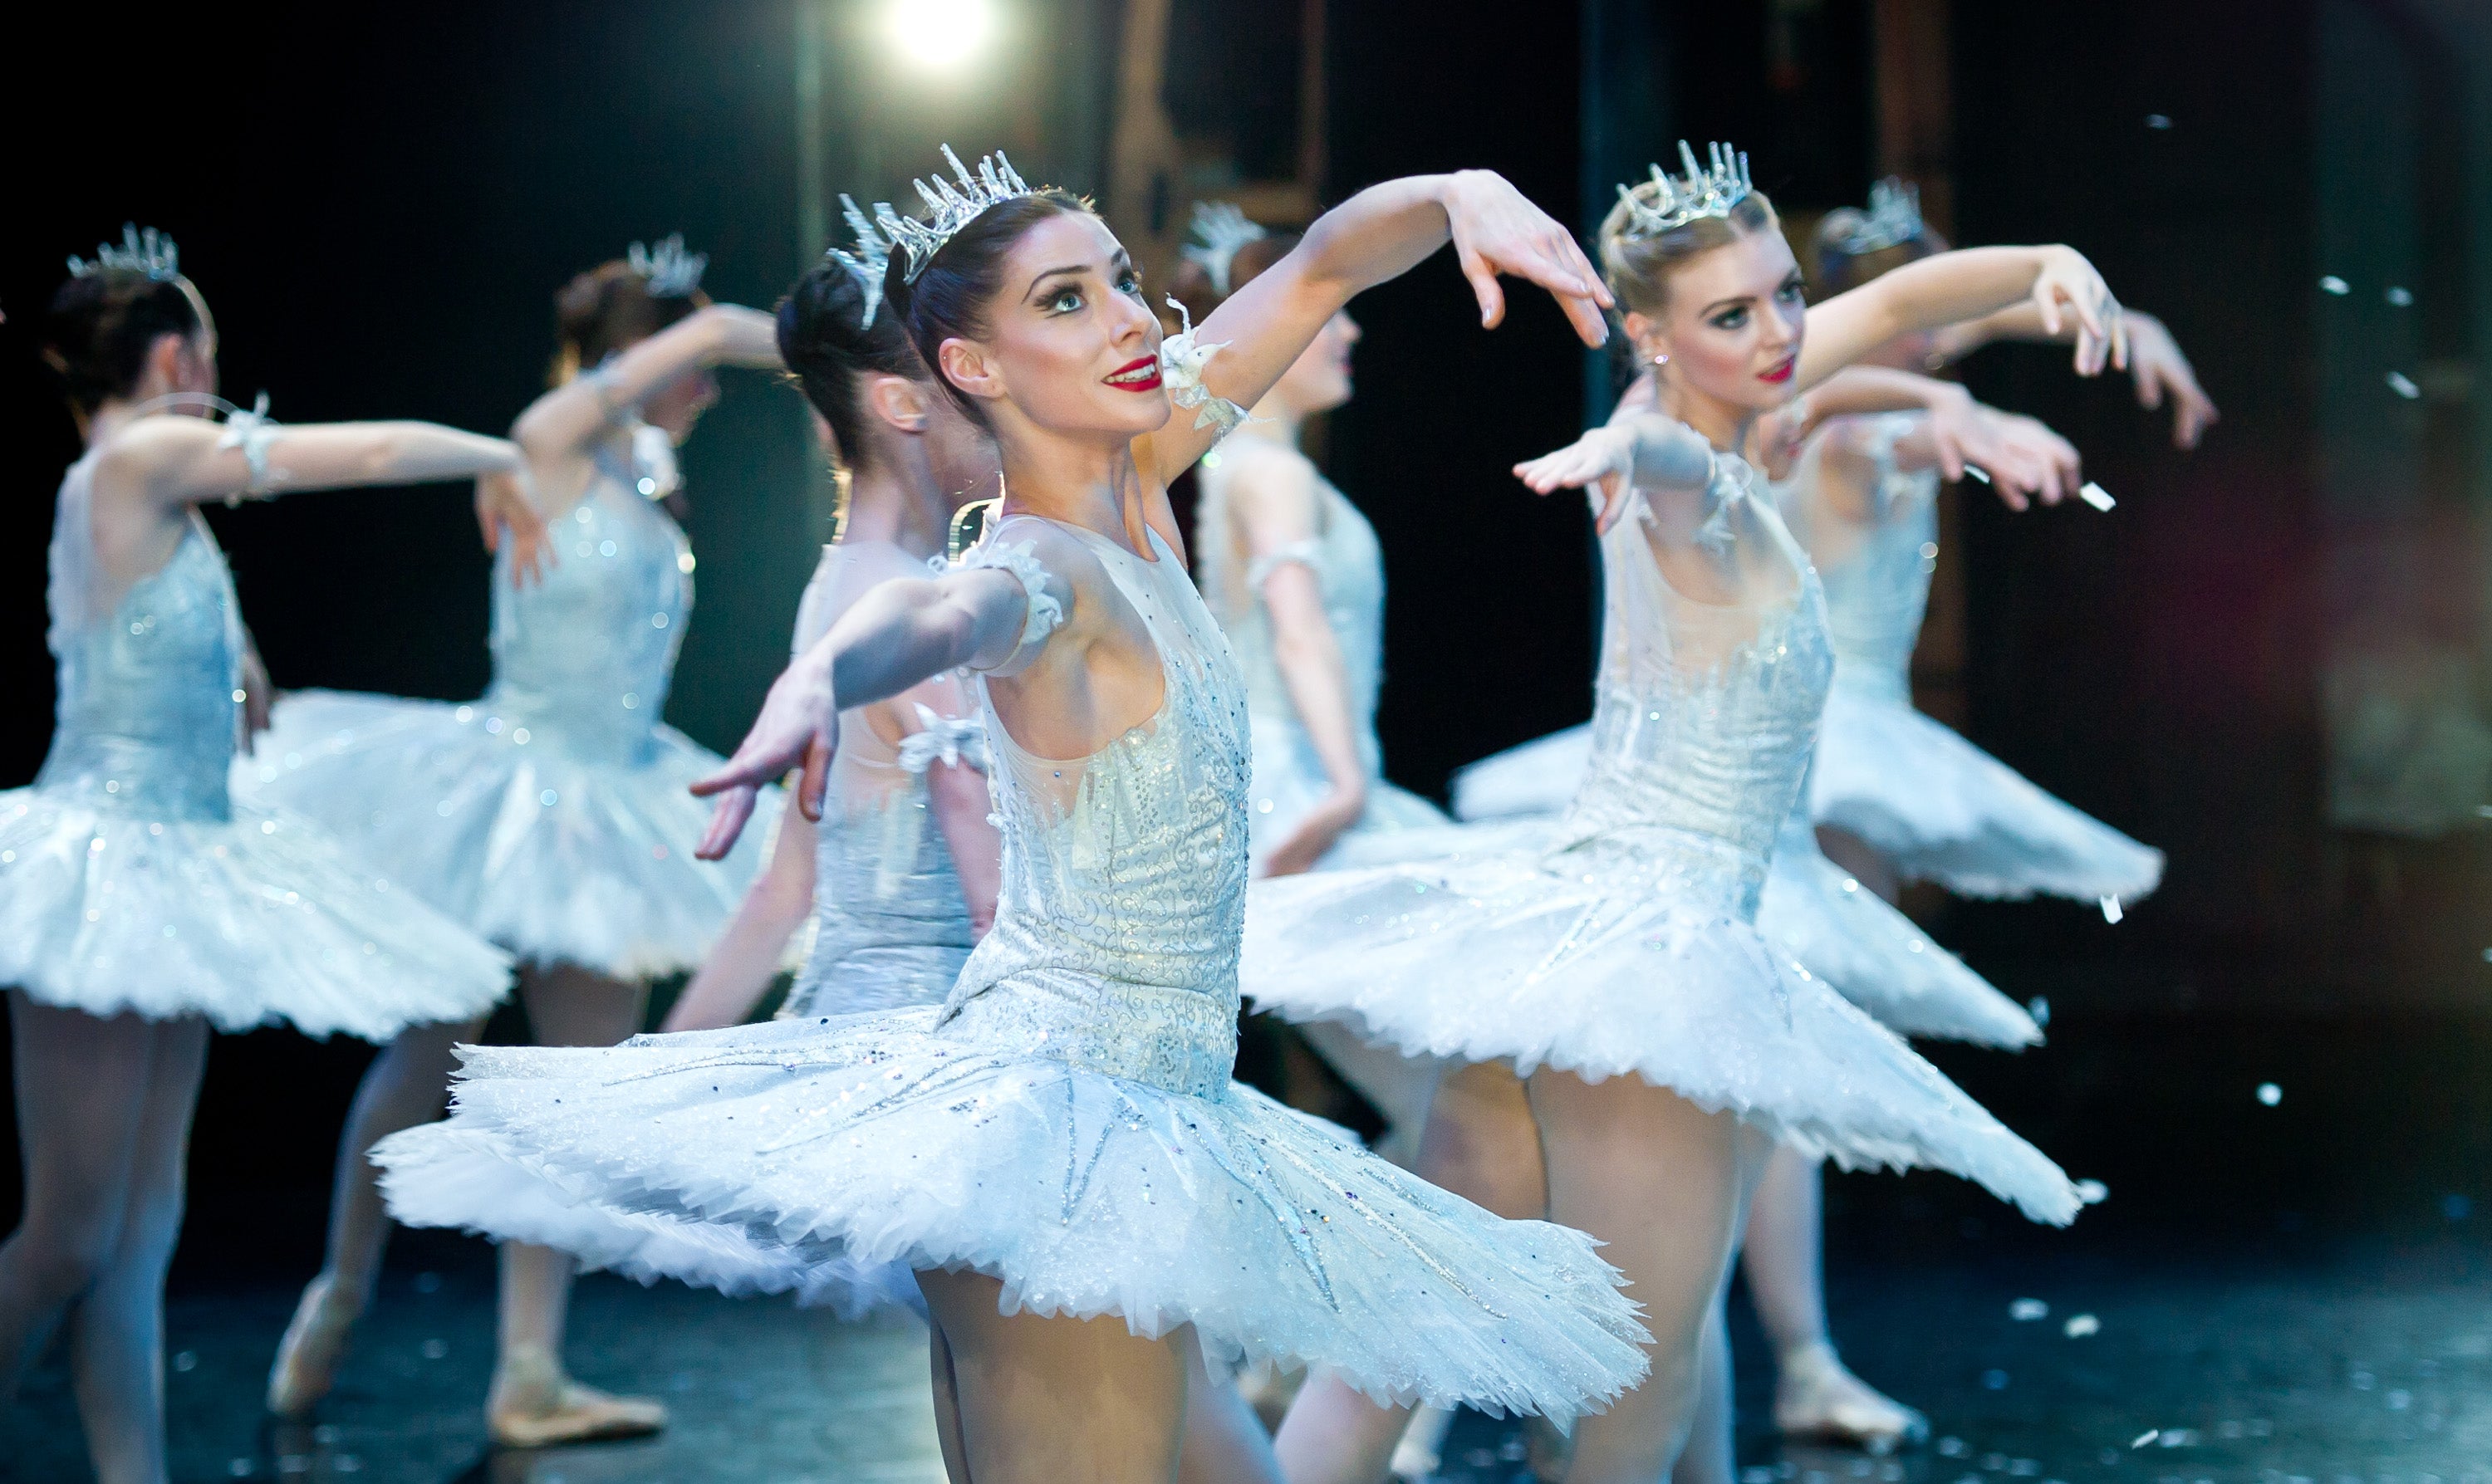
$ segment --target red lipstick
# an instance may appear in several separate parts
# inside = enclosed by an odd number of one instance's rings
[[[1760,374],[1760,379],[1771,384],[1780,384],[1788,381],[1794,373],[1795,363],[1795,356],[1784,360],[1772,369]]]
[[[1161,389],[1162,383],[1159,360],[1153,356],[1140,357],[1115,371],[1103,379],[1107,384],[1121,390],[1136,392],[1154,392]]]

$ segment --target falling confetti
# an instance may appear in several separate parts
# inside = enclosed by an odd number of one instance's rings
[[[2278,1084],[2271,1083],[2260,1083],[2256,1090],[2257,1100],[2264,1106],[2272,1108],[2278,1106],[2281,1100],[2281,1090]]]
[[[2080,488],[2079,496],[2089,505],[2100,512],[2108,512],[2114,508],[2116,501],[2099,484],[2090,481]]]
[[[2044,1301],[2033,1298],[2018,1298],[2009,1305],[2010,1318],[2017,1321],[2032,1321],[2042,1320],[2048,1316],[2050,1306]]]
[[[2169,116],[2158,113],[2146,115],[2145,124],[2150,130],[2160,131],[2170,131],[2173,127],[2173,121]]]
[[[2414,302],[2414,295],[2410,290],[2402,286],[2389,286],[2385,293],[2386,302],[2392,307],[2401,308],[2411,307]]]
[[[2345,280],[2333,275],[2323,276],[2318,284],[2324,291],[2335,296],[2344,296],[2350,292],[2350,286]]]
[[[1970,463],[1965,463],[1964,469],[1967,476],[1986,486],[1992,483],[1991,477],[1987,471],[1976,465]]]
[[[2161,1436],[2159,1430],[2151,1429],[2134,1439],[2129,1446],[2132,1450],[2143,1448],[2152,1443]]]
[[[2010,1380],[2008,1373],[2002,1369],[1993,1369],[1984,1371],[1981,1377],[1981,1384],[1985,1389],[1993,1391],[2002,1391],[2008,1387]]]
[[[2392,371],[2387,373],[2386,380],[2389,388],[2402,398],[2412,401],[2419,398],[2421,394],[2419,386],[2403,372]]]
[[[2091,1314],[2079,1314],[2069,1318],[2062,1326],[2064,1336],[2071,1339],[2091,1337],[2098,1333],[2102,1327],[2098,1318]]]
[[[2050,1020],[2051,1009],[2047,997],[2035,996],[2028,1002],[2027,1011],[2037,1026],[2047,1026]]]
[[[2109,1193],[2107,1187],[2101,1180],[2084,1179],[2077,1182],[2074,1187],[2075,1193],[2081,1202],[2089,1205],[2102,1202]]]
[[[2120,898],[2107,896],[2100,899],[2100,906],[2105,921],[2110,924],[2117,924],[2122,920],[2123,913]]]

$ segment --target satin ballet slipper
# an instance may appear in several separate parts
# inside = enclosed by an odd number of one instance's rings
[[[1829,1345],[1820,1342],[1785,1355],[1781,1362],[1774,1410],[1776,1428],[1788,1437],[1817,1439],[1854,1444],[1879,1456],[1925,1441],[1930,1429],[1923,1414],[1889,1399],[1847,1370]]]
[[[498,1368],[488,1405],[489,1430],[495,1444],[509,1448],[538,1448],[562,1444],[642,1437],[662,1431],[668,1421],[666,1407],[654,1399],[614,1396],[571,1380],[547,1351],[528,1350],[506,1355]]]
[[[363,1304],[342,1295],[333,1275],[323,1273],[307,1286],[281,1342],[267,1382],[265,1405],[271,1415],[285,1419],[302,1419],[330,1392],[351,1330],[363,1311]]]

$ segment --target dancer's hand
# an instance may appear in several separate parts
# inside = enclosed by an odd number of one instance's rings
[[[1474,288],[1484,328],[1496,328],[1504,317],[1505,304],[1499,274],[1529,280],[1553,293],[1586,345],[1597,347],[1607,342],[1607,324],[1602,312],[1614,302],[1599,274],[1569,231],[1495,172],[1475,169],[1451,175],[1441,198],[1461,270]]]
[[[1964,455],[1990,476],[1991,489],[2010,510],[2025,511],[2034,497],[2045,505],[2056,505],[2083,484],[2081,458],[2072,444],[2045,425],[2032,418],[1976,405],[1972,426],[1967,430]]]
[[[723,769],[691,785],[694,795],[719,799],[696,856],[704,860],[720,860],[731,849],[754,811],[759,788],[802,764],[795,804],[806,819],[820,820],[829,764],[838,741],[838,711],[831,684],[831,650],[819,643],[796,659],[774,683],[753,727]]]
[[[1595,529],[1605,534],[1617,520],[1633,484],[1635,438],[1624,425],[1607,425],[1589,430],[1566,447],[1513,466],[1514,475],[1537,493],[1545,495],[1560,489],[1585,489],[1597,486],[1600,491]]]
[[[2173,406],[2173,442],[2183,451],[2195,449],[2205,430],[2219,420],[2220,414],[2196,378],[2193,368],[2162,322],[2151,315],[2130,310],[2122,315],[2128,338],[2128,365],[2139,405],[2150,410],[2160,407],[2168,395]]]
[[[2121,309],[2094,265],[2070,247],[2055,246],[2045,250],[2044,261],[2029,291],[2045,330],[2054,337],[2062,333],[2068,317],[2076,320],[2074,366],[2078,374],[2090,376],[2099,373],[2106,363],[2124,370],[2128,364],[2127,339]]]
[[[515,587],[524,588],[532,581],[541,581],[545,571],[558,564],[558,555],[548,534],[548,522],[530,496],[522,465],[511,469],[489,472],[476,478],[474,510],[487,552],[499,552],[507,540],[511,557],[511,577]]]
[[[1779,483],[1789,479],[1808,439],[1820,429],[1823,420],[1817,414],[1816,398],[1804,393],[1759,416],[1750,431],[1756,465],[1769,481]]]

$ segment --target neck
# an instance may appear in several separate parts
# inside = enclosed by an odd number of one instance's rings
[[[140,414],[137,409],[147,402],[167,394],[166,388],[142,382],[129,397],[107,398],[91,412],[79,418],[86,447],[91,449],[101,444]]]
[[[940,490],[924,452],[911,437],[905,449],[890,450],[871,467],[855,471],[851,480],[846,541],[883,541],[920,558],[943,552],[952,506],[948,491]]]
[[[1686,385],[1682,380],[1648,371],[1640,378],[1661,411],[1703,434],[1717,451],[1736,453],[1744,448],[1758,413],[1755,409],[1722,400]]]
[[[1147,560],[1152,553],[1143,531],[1143,483],[1129,440],[1084,439],[1050,432],[1024,425],[998,427],[997,439],[1007,496],[1005,513],[1034,515],[1082,527],[1121,542]]]

